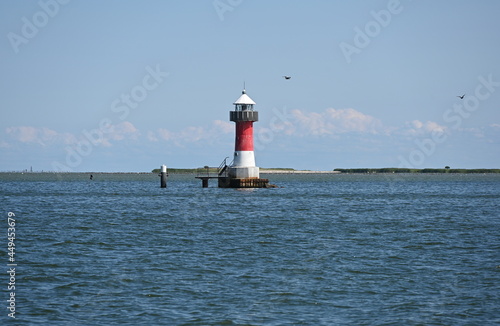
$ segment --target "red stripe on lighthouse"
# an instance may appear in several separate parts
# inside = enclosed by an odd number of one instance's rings
[[[235,147],[235,151],[254,151],[253,138],[253,121],[237,121],[236,124],[236,132]]]

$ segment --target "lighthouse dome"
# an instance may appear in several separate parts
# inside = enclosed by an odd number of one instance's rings
[[[255,105],[256,103],[247,95],[245,90],[244,91],[243,89],[242,94],[233,104],[236,105]]]

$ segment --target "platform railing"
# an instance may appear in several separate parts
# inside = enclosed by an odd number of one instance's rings
[[[222,177],[225,172],[227,175],[227,170],[228,166],[227,163],[227,159],[230,157],[226,157],[219,166],[218,169],[218,175]]]

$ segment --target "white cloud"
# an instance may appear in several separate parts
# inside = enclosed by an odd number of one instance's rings
[[[60,140],[65,144],[67,145],[76,143],[78,141],[77,137],[73,134],[69,133],[60,133],[59,136],[59,140]]]
[[[178,146],[185,146],[183,144],[205,142],[210,143],[213,139],[218,139],[223,135],[230,133],[234,131],[234,123],[225,122],[220,120],[213,121],[211,126],[206,127],[196,126],[189,126],[184,128],[179,131],[172,131],[164,128],[160,128],[155,131],[149,131],[147,135],[149,141],[163,141],[172,142]]]
[[[154,132],[150,131],[148,131],[147,136],[148,140],[154,142],[156,142],[160,140],[158,139],[156,134]]]
[[[215,120],[213,123],[213,127],[218,131],[219,131],[224,134],[233,132],[235,127],[234,128],[234,123],[229,122],[220,120]]]
[[[493,143],[494,142],[498,142],[498,139],[500,139],[500,124],[489,124],[491,125],[481,127],[477,127],[461,128],[459,130],[463,136],[471,136],[481,140]]]
[[[37,132],[38,134],[38,129],[33,127],[25,126],[22,126],[18,127],[10,127],[6,129],[6,133],[10,135],[15,139],[19,141],[24,143],[31,142],[36,142],[38,141]]]
[[[157,134],[159,138],[163,140],[168,141],[174,138],[175,137],[174,134],[166,129],[162,128],[161,128],[157,130]]]
[[[60,136],[56,131],[46,128],[40,128],[28,126],[19,126],[17,127],[10,127],[6,128],[6,134],[10,136],[14,140],[23,143],[36,143],[44,146],[48,143],[52,142],[58,139]]]
[[[359,133],[378,134],[386,132],[380,120],[369,115],[364,114],[351,108],[347,109],[338,109],[330,108],[320,113],[314,112],[306,112],[299,110],[292,110],[291,114],[294,119],[292,123],[296,132],[293,133],[303,136],[312,135],[336,135],[346,133]]]
[[[14,142],[18,142],[26,144],[37,144],[42,146],[55,145],[74,145],[90,137],[96,138],[91,141],[97,141],[104,146],[111,146],[110,141],[118,141],[126,139],[138,139],[140,135],[139,130],[131,123],[126,121],[109,127],[113,132],[106,133],[96,130],[83,130],[78,134],[58,132],[45,127],[21,126],[15,126],[6,128],[5,131],[9,142],[2,141],[2,147],[6,148]]]
[[[107,137],[105,137],[107,141],[107,139],[119,141],[127,139],[134,139],[134,140],[138,139],[141,134],[137,128],[131,123],[127,121],[125,121],[118,124],[112,126],[112,132],[105,136]]]
[[[0,148],[10,148],[10,144],[2,140],[0,140]]]
[[[406,123],[404,128],[397,130],[396,133],[405,135],[415,137],[421,136],[433,133],[438,133],[440,134],[448,132],[448,128],[437,123],[432,121],[423,122],[419,120],[415,120]]]

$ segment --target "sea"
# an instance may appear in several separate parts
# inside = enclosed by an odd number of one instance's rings
[[[500,325],[500,174],[313,174],[265,175],[278,187],[266,189],[221,189],[213,179],[206,189],[193,174],[169,174],[166,188],[161,188],[159,175],[150,173],[93,173],[93,179],[86,173],[0,173],[0,279],[0,325]]]

